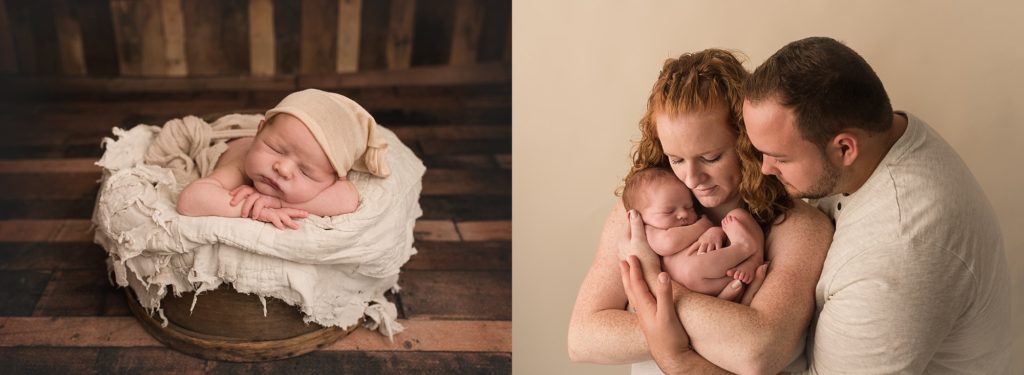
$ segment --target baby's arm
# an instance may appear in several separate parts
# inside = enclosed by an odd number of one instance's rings
[[[184,188],[178,197],[177,208],[178,213],[185,216],[206,216],[241,217],[241,207],[230,205],[232,197],[228,193],[245,181],[240,169],[230,163],[226,163],[216,169],[208,176],[194,181]]]
[[[712,227],[712,224],[706,216],[702,216],[699,220],[690,225],[665,229],[661,229],[645,225],[646,231],[650,245],[655,252],[662,256],[672,255],[689,247],[708,229]]]
[[[188,216],[248,217],[248,206],[242,205],[231,205],[234,198],[231,192],[244,185],[245,179],[242,167],[244,147],[231,148],[221,156],[221,160],[215,170],[208,176],[192,182],[180,193],[176,207],[179,214]],[[296,230],[298,226],[291,219],[305,217],[307,213],[294,209],[282,210],[267,209],[260,215],[253,219],[271,223],[282,230],[286,226]]]
[[[355,211],[358,207],[359,203],[359,193],[351,182],[346,179],[340,179],[331,186],[318,194],[309,201],[298,203],[282,202],[282,206],[299,209],[320,216],[332,216],[350,213]]]

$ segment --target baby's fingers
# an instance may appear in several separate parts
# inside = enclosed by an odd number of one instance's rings
[[[251,215],[253,206],[256,201],[261,195],[254,193],[247,196],[243,205],[241,215],[243,217],[248,217],[257,218],[260,216],[255,215]]]
[[[308,212],[303,210],[292,208],[283,208],[279,211],[292,218],[306,218],[309,214]]]
[[[281,215],[280,218],[283,224],[289,228],[294,229],[298,229],[299,225],[292,220],[291,218],[286,215]]]
[[[268,215],[272,223],[276,228],[281,229],[285,229],[280,218],[276,215]]]

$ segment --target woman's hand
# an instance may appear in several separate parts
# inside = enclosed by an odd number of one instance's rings
[[[634,256],[630,256],[627,261],[620,261],[620,273],[625,292],[630,305],[634,308],[641,328],[646,338],[651,355],[657,363],[673,362],[689,350],[689,338],[677,314],[675,304],[673,300],[673,287],[667,273],[663,272],[658,274],[657,279],[652,288],[648,288],[638,258]]]
[[[619,260],[627,260],[629,256],[637,256],[643,262],[651,260],[657,260],[658,256],[651,247],[647,239],[644,222],[637,211],[630,209],[627,213],[627,229],[624,237],[620,239],[618,246]]]
[[[640,263],[642,272],[647,282],[651,284],[655,283],[656,276],[661,270],[661,258],[654,252],[649,243],[646,234],[644,223],[639,213],[633,209],[627,212],[627,229],[618,244],[618,253],[620,261],[625,260],[632,256],[637,258]]]

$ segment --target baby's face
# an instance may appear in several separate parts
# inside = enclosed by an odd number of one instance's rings
[[[691,193],[682,182],[656,182],[647,188],[643,206],[638,209],[645,224],[664,229],[693,224],[698,218],[695,210]]]
[[[244,165],[245,173],[253,182],[254,188],[262,194],[273,196],[290,203],[302,203],[310,200],[335,183],[338,178],[325,153],[306,126],[296,117],[286,114],[277,114],[271,123],[265,124],[261,131],[257,134],[246,156]]]

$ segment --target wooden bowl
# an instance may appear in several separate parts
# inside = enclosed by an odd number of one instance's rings
[[[216,290],[202,293],[199,297],[194,310],[189,313],[194,293],[183,293],[181,297],[169,295],[162,300],[161,306],[169,323],[163,328],[161,318],[151,316],[140,304],[130,288],[125,288],[130,309],[146,330],[159,341],[172,348],[196,357],[213,360],[240,362],[255,362],[295,357],[329,345],[350,333],[358,324],[346,330],[336,327],[324,327],[318,324],[303,322],[301,312],[295,307],[273,298],[266,298],[266,316],[264,317],[262,304],[257,296],[238,293],[228,285],[223,285]]]

